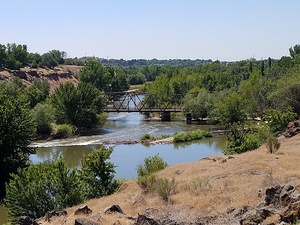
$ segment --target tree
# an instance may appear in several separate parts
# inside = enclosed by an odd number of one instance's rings
[[[45,104],[39,103],[32,109],[32,112],[33,118],[37,126],[37,133],[43,135],[49,135],[52,131],[52,122],[53,124],[55,120],[54,115],[55,112],[53,107],[52,106],[52,105],[44,103]]]
[[[6,53],[6,46],[1,44],[0,45],[0,68],[5,66],[7,56]]]
[[[98,125],[100,121],[99,122],[98,114],[102,112],[102,110],[104,103],[104,99],[100,91],[90,84],[85,83],[81,83],[76,87],[71,83],[66,83],[59,86],[55,91],[51,97],[51,102],[53,106],[56,110],[55,116],[58,123],[62,124],[66,123],[80,127],[92,127]]]
[[[60,159],[55,163],[47,163],[32,165],[26,168],[18,170],[18,173],[12,175],[12,177],[6,185],[6,190],[7,194],[5,199],[5,203],[8,210],[9,215],[13,218],[26,215],[35,218],[43,217],[47,211],[56,210],[60,210],[83,202],[82,183],[79,178],[77,169],[68,169],[65,165],[64,161]]]
[[[103,146],[98,149],[99,150],[94,151],[87,155],[85,157],[82,161],[81,178],[84,183],[84,193],[86,194],[86,198],[89,199],[103,196],[111,194],[118,188],[118,182],[114,178],[115,171],[115,167],[113,163],[107,161],[110,157],[113,151],[112,147],[107,148]]]
[[[17,169],[24,167],[28,164],[29,155],[35,153],[35,148],[29,146],[34,137],[36,132],[34,123],[29,109],[24,96],[20,95],[13,96],[9,94],[7,90],[1,88],[0,93],[0,175],[0,197],[4,196],[5,192],[4,183],[9,180],[9,174],[17,172]]]
[[[290,56],[294,59],[296,56],[300,55],[300,45],[296,45],[294,46],[289,48]]]
[[[200,89],[198,93],[195,94],[198,95],[194,98],[192,94],[189,94],[185,97],[184,102],[182,107],[183,112],[187,113],[191,113],[192,118],[195,119],[202,119],[208,117],[208,116],[212,110],[213,106],[212,98],[211,94],[204,89]]]
[[[246,119],[246,115],[244,109],[244,105],[243,101],[242,96],[235,92],[234,92],[229,96],[226,97],[221,101],[216,104],[217,115],[222,124],[228,127],[235,123],[241,124],[242,122],[243,124]]]
[[[261,75],[257,70],[252,73],[251,74],[248,80],[242,81],[241,86],[244,97],[247,99],[247,103],[245,106],[247,110],[253,118],[257,116],[261,117],[262,118],[266,107],[267,107],[268,103],[267,98],[267,90],[270,90],[269,85],[269,84],[266,79],[262,77],[262,73]]]
[[[80,71],[79,76],[79,80],[84,83],[89,83],[95,86],[98,90],[107,92],[106,91],[110,90],[109,86],[110,74],[107,70],[106,68],[105,68],[99,63],[95,61],[89,61],[85,67]]]

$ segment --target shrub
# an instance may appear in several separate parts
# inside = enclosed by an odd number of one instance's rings
[[[269,137],[266,142],[266,146],[268,150],[268,152],[272,154],[273,153],[277,152],[280,147],[281,143],[279,141],[276,137]]]
[[[159,157],[159,154],[156,155],[151,157],[151,156],[144,159],[143,164],[139,166],[137,171],[138,177],[139,178],[144,176],[148,176],[152,174],[153,173],[166,168],[168,165],[163,159]]]
[[[143,176],[138,178],[138,183],[141,188],[146,192],[154,192],[155,190],[155,186],[157,179],[156,175],[154,174],[152,174],[148,176]]]
[[[232,154],[238,154],[258,148],[262,143],[261,139],[258,135],[258,133],[253,132],[250,130],[245,130],[237,124],[233,124],[230,128],[230,132],[227,136],[226,147],[227,148],[223,150],[223,154],[227,155]]]
[[[16,217],[26,215],[34,218],[38,218],[45,215],[46,212],[52,210],[58,210],[81,203],[83,200],[82,187],[77,170],[71,170],[67,168],[62,160],[59,160],[55,163],[47,163],[32,165],[24,169],[19,169],[17,174],[12,174],[9,183],[6,184],[6,195],[5,202],[9,215],[12,219],[13,222]]]
[[[185,142],[189,141],[203,139],[201,138],[207,137],[211,137],[213,136],[211,132],[200,130],[196,130],[198,131],[186,132],[181,132],[174,135],[174,138],[173,142],[177,143],[181,142]]]
[[[54,133],[57,137],[62,138],[64,138],[69,137],[73,135],[73,126],[68,124],[60,124],[62,125],[58,125],[55,127],[55,131]]]
[[[211,187],[210,181],[208,177],[199,177],[195,180],[193,180],[191,185],[190,186],[190,190],[192,194],[199,195],[200,191],[204,193],[210,189]]]
[[[264,119],[267,123],[273,133],[273,134],[277,135],[280,132],[284,131],[286,128],[289,122],[294,120],[296,116],[296,113],[293,112],[290,106],[283,111],[281,111],[273,109],[268,110],[265,114]]]
[[[141,141],[154,140],[155,139],[153,135],[152,137],[151,135],[147,133],[143,135],[140,139]]]
[[[170,182],[168,179],[164,178],[160,178],[156,180],[155,185],[155,191],[158,195],[162,197],[164,201],[169,202],[170,197],[174,192],[176,185],[174,177]]]

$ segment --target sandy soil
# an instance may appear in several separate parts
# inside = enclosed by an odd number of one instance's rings
[[[246,205],[250,206],[254,206],[258,203],[263,201],[266,188],[279,184],[291,184],[296,186],[300,184],[300,165],[297,160],[300,160],[300,134],[289,139],[282,140],[280,150],[275,154],[268,154],[265,146],[261,146],[259,149],[239,155],[229,156],[221,155],[207,158],[191,163],[183,163],[169,167],[157,174],[160,177],[171,179],[174,178],[176,182],[175,192],[171,197],[169,202],[162,201],[162,198],[155,194],[145,194],[141,188],[137,185],[136,180],[130,180],[123,185],[115,194],[97,199],[93,199],[80,205],[66,209],[69,215],[55,218],[48,222],[42,219],[39,222],[43,224],[60,224],[73,225],[76,218],[80,217],[89,218],[102,224],[134,224],[133,220],[127,218],[131,217],[136,218],[139,214],[151,211],[152,213],[167,213],[169,217],[183,221],[193,221],[193,219],[200,216],[217,215],[225,214],[227,209],[230,207],[240,208]],[[115,214],[104,214],[104,208],[114,204],[118,204],[127,215],[123,216]],[[94,211],[89,215],[74,216],[74,213],[76,209],[85,204]]]

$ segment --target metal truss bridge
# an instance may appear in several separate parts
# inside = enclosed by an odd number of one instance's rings
[[[164,116],[168,117],[164,120],[169,120],[168,118],[171,112],[181,112],[181,106],[182,100],[184,96],[180,94],[175,95],[170,98],[166,99],[161,97],[157,95],[143,93],[133,90],[131,91],[106,93],[107,104],[105,108],[104,107],[104,112],[134,112],[147,113],[156,112],[161,113],[163,121]]]

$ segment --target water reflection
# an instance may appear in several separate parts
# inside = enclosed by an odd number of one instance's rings
[[[211,155],[222,154],[222,150],[225,146],[225,137],[218,137],[214,138],[206,138],[199,141],[195,141],[187,143],[180,143],[175,145],[171,144],[167,144],[145,145],[141,144],[127,145],[120,145],[114,146],[114,150],[111,156],[111,162],[113,162],[116,167],[116,177],[121,178],[131,178],[136,177],[136,170],[138,165],[142,164],[144,158],[158,154],[170,165],[186,162],[192,162]],[[61,157],[64,159],[68,167],[79,167],[83,157],[90,152],[100,147],[100,145],[88,145],[86,146],[64,146],[42,147],[38,148],[37,154],[30,157],[30,159],[33,163],[37,163],[47,161],[55,161]]]

